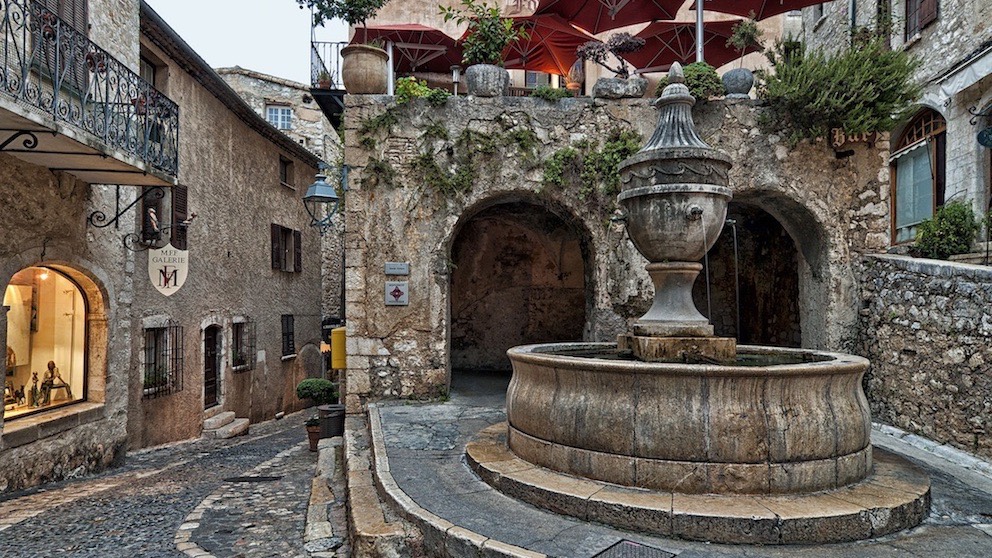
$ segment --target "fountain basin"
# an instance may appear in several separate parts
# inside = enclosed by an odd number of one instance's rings
[[[507,392],[508,446],[521,459],[556,471],[622,485],[683,493],[790,494],[814,492],[846,486],[862,480],[871,472],[870,415],[861,382],[869,361],[855,356],[816,351],[740,345],[737,365],[698,365],[636,361],[617,351],[615,343],[533,344],[508,350],[514,373]]]

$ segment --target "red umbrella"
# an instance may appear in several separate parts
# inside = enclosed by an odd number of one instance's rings
[[[672,20],[685,0],[540,0],[534,15],[553,14],[558,15],[574,25],[592,34],[598,34],[604,31],[635,24],[659,20]]]
[[[522,27],[528,32],[528,38],[518,40],[508,46],[503,53],[505,67],[509,69],[522,69],[566,76],[577,58],[576,49],[587,42],[597,39],[571,25],[559,16],[550,15],[513,18],[515,24]]]
[[[649,25],[635,36],[646,40],[645,47],[636,52],[625,54],[624,58],[630,62],[639,70],[656,71],[667,70],[673,62],[677,61],[684,65],[695,61],[696,51],[696,22],[657,22]],[[719,67],[745,54],[759,50],[759,45],[750,46],[741,54],[726,44],[733,31],[733,27],[742,20],[719,21],[705,22],[703,36],[706,62],[715,67]]]
[[[393,42],[395,70],[399,72],[411,72],[415,71],[444,73],[449,71],[451,66],[460,64],[462,59],[462,50],[455,40],[440,30],[418,24],[397,24],[391,25],[367,26],[368,39],[376,39]],[[360,40],[357,32],[351,43],[366,42],[364,34]]]
[[[823,3],[829,0],[703,0],[703,10],[711,11],[750,17],[751,12],[755,14],[754,19],[760,20],[791,11]],[[691,9],[696,9],[694,4]]]

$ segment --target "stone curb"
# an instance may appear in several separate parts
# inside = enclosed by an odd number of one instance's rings
[[[872,423],[872,429],[882,434],[901,441],[913,447],[932,454],[963,468],[982,475],[992,482],[992,464],[960,449],[947,445],[943,445],[929,439],[908,432],[896,427],[880,423]]]
[[[337,501],[332,486],[343,446],[343,438],[335,437],[328,439],[321,439],[318,446],[319,453],[311,488],[304,533],[304,551],[313,558],[332,558],[338,555],[337,550],[343,546],[345,533],[340,532],[336,534],[331,518],[331,506]]]
[[[499,558],[548,558],[547,555],[534,552],[495,540],[456,525],[421,507],[398,486],[389,471],[388,457],[385,450],[381,421],[378,405],[372,403],[368,407],[369,431],[371,435],[375,469],[374,478],[380,492],[402,516],[420,529],[424,538],[424,545],[431,556],[459,558],[464,557]]]

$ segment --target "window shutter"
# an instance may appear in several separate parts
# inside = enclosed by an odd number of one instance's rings
[[[281,232],[282,226],[273,223],[271,226],[271,268],[276,270],[281,269]]]
[[[171,242],[174,247],[181,250],[186,250],[188,245],[187,227],[181,224],[188,218],[188,190],[186,186],[177,185],[172,188],[172,235]]]
[[[302,238],[301,231],[295,230],[293,231],[294,253],[294,272],[302,272]]]
[[[921,29],[937,19],[938,7],[938,0],[923,0],[920,2],[919,13],[919,20],[918,27]]]

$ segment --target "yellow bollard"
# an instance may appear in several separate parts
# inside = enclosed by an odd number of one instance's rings
[[[331,330],[331,365],[332,369],[343,369],[347,368],[346,350],[346,327],[338,327]]]

